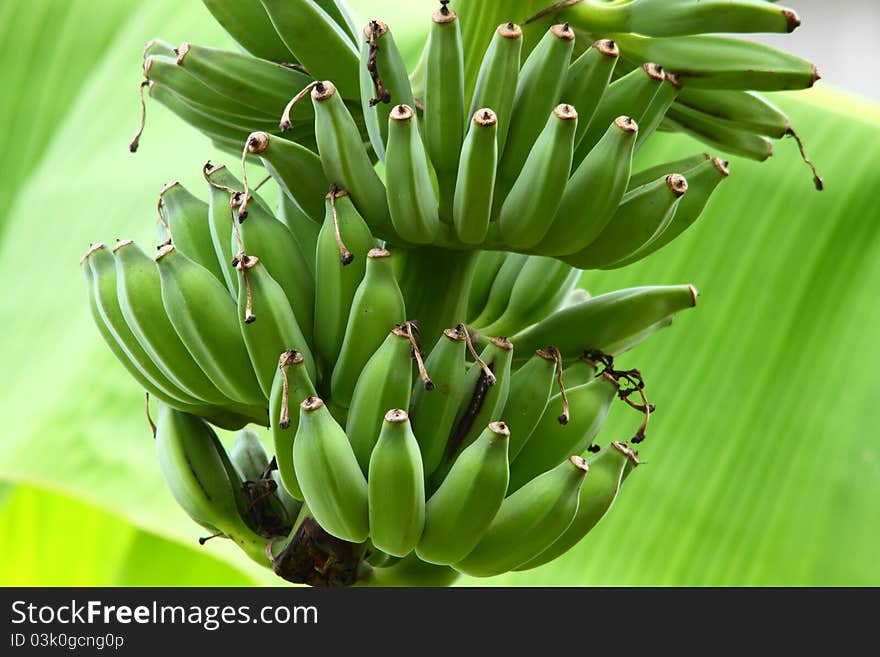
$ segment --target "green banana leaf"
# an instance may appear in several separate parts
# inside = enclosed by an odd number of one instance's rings
[[[702,220],[679,240],[641,263],[616,272],[586,273],[584,283],[594,294],[629,285],[692,282],[702,291],[701,305],[621,360],[644,371],[656,410],[642,454],[644,463],[629,480],[614,510],[584,542],[561,559],[538,570],[485,580],[463,579],[463,584],[552,585],[879,585],[880,573],[872,556],[880,538],[876,500],[880,499],[880,460],[873,411],[880,406],[877,288],[880,284],[880,171],[874,164],[880,148],[880,110],[855,99],[819,91],[780,98],[826,178],[827,191],[817,194],[792,141],[778,143],[776,157],[762,165],[738,160]],[[200,167],[206,158],[225,161],[206,141],[155,103],[149,105],[147,129],[136,156],[126,148],[140,115],[136,95],[141,44],[153,37],[229,45],[198,1],[118,1],[110,13],[88,1],[41,0],[45,20],[30,19],[16,35],[18,47],[0,46],[0,62],[28,103],[3,104],[0,140],[5,146],[0,246],[5,332],[0,351],[6,382],[0,402],[0,480],[14,483],[0,512],[1,533],[18,539],[0,542],[0,560],[24,565],[0,573],[0,583],[155,584],[232,584],[275,581],[224,542],[194,543],[201,531],[174,503],[162,482],[143,412],[143,396],[101,342],[88,313],[78,260],[91,241],[133,238],[149,245],[155,238],[154,202],[159,189],[172,178],[203,194]],[[75,551],[84,532],[98,548],[81,551],[74,576],[27,559],[18,543]],[[644,164],[701,151],[701,146],[685,138],[663,136],[645,150]],[[640,419],[621,406],[602,438],[627,439]],[[380,4],[403,25],[426,4],[401,15],[398,2]],[[190,580],[169,577],[169,563],[193,564]],[[25,3],[3,3],[0,15],[7,16]],[[34,75],[39,66],[59,68],[58,75]],[[45,8],[70,5],[62,20]]]

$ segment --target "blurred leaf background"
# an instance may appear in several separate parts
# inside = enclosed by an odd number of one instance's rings
[[[463,584],[548,585],[880,585],[875,556],[880,540],[880,447],[874,415],[879,407],[880,249],[880,111],[874,104],[823,90],[775,98],[789,113],[826,178],[827,191],[818,195],[792,141],[778,143],[776,156],[763,165],[734,159],[732,173],[697,226],[667,249],[623,271],[586,274],[583,282],[594,294],[629,285],[695,282],[702,294],[700,307],[626,357],[624,365],[641,367],[658,410],[642,453],[645,465],[631,478],[613,513],[576,549],[543,569],[485,580],[462,579]],[[229,160],[155,102],[149,105],[147,128],[137,156],[126,150],[138,118],[139,47],[151,37],[231,46],[198,1],[0,0],[0,20],[8,28],[0,45],[4,99],[0,105],[0,194],[0,267],[5,326],[0,352],[5,382],[0,404],[0,585],[237,585],[277,583],[219,540],[198,547],[199,529],[175,506],[161,479],[142,412],[143,396],[101,342],[87,311],[78,259],[92,241],[153,240],[155,197],[166,181],[177,179],[196,192],[202,189],[200,168],[205,159]],[[431,2],[352,1],[360,13],[387,17],[403,48],[414,58],[423,40]],[[680,137],[655,138],[641,158],[646,165],[701,151],[700,145]],[[602,438],[628,437],[636,419],[624,410],[613,417]]]

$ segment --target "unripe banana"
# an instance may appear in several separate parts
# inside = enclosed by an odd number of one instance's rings
[[[539,243],[551,225],[546,218],[555,214],[563,195],[571,168],[574,136],[578,117],[576,110],[571,105],[563,104],[555,108],[534,145],[519,175],[501,207],[498,221],[501,237],[506,244],[518,249],[526,249]]]
[[[466,374],[458,410],[447,445],[442,465],[434,474],[432,484],[436,485],[443,480],[459,454],[477,439],[482,430],[495,418],[499,417],[507,399],[514,348],[512,343],[504,337],[491,339],[480,355],[480,360],[472,365]]]
[[[192,260],[209,270],[219,281],[224,282],[220,264],[215,255],[211,236],[209,220],[209,206],[186,190],[179,182],[174,182],[164,187],[159,196],[160,211],[170,232],[170,236],[175,247]]]
[[[315,396],[315,387],[306,370],[303,357],[299,352],[291,350],[283,352],[279,358],[269,401],[269,421],[274,447],[278,471],[285,489],[296,499],[303,500],[303,494],[297,479],[293,459],[293,446],[299,423],[299,415],[298,406],[305,398]]]
[[[485,108],[476,111],[473,115],[471,128],[467,133],[461,152],[457,175],[453,206],[453,222],[456,234],[461,241],[467,244],[479,244],[483,242],[488,231],[491,217],[498,155],[497,132],[497,116],[493,110]]]
[[[243,188],[237,179],[231,175],[224,165],[214,166],[209,162],[204,165],[203,173],[209,189],[209,228],[216,258],[219,264],[225,285],[232,296],[237,296],[238,276],[231,262],[234,254],[230,239],[233,232],[233,225],[236,213],[232,206],[232,192]]]
[[[509,129],[499,167],[495,204],[500,207],[517,178],[532,149],[533,145],[557,103],[563,87],[575,40],[574,34],[568,24],[552,26],[527,58],[519,74]]]
[[[740,39],[717,36],[687,36],[664,38],[652,38],[635,34],[617,33],[610,36],[617,42],[624,58],[634,62],[656,62],[677,75],[684,86],[693,88],[774,91],[810,88],[820,77],[816,66],[808,61],[766,45]]]
[[[603,375],[585,384],[566,390],[571,416],[566,424],[559,424],[560,395],[552,396],[546,409],[515,460],[511,464],[509,492],[516,491],[538,475],[554,467],[567,454],[584,452],[591,444],[603,425],[618,391],[617,381],[610,375]]]
[[[113,250],[116,265],[117,293],[120,309],[127,325],[147,354],[175,385],[189,394],[210,404],[227,405],[233,402],[221,394],[195,362],[189,352],[180,340],[166,313],[162,302],[160,277],[154,261],[128,239],[117,243]]]
[[[682,105],[671,107],[666,117],[669,125],[680,131],[690,135],[711,146],[731,154],[759,161],[764,161],[773,155],[773,142],[768,137],[738,128],[703,113]]]
[[[359,93],[358,72],[358,52],[351,35],[346,28],[337,24],[330,15],[313,0],[261,0],[278,34],[288,48],[305,68],[317,79],[332,79],[347,98],[357,98]]]
[[[572,105],[577,109],[579,117],[575,140],[576,147],[586,132],[601,102],[603,96],[611,80],[620,52],[612,40],[599,40],[594,43],[569,66],[561,96],[561,101]]]
[[[358,128],[332,82],[324,81],[316,84],[311,93],[315,114],[315,133],[318,149],[327,179],[333,184],[348,190],[357,209],[371,227],[380,233],[392,235],[390,215],[387,204],[385,187],[374,170],[360,136]]]
[[[630,256],[616,263],[614,267],[622,267],[642,259],[662,248],[680,235],[700,217],[715,189],[729,174],[728,163],[716,158],[711,158],[700,163],[686,172],[688,183],[688,192],[680,201],[672,220],[659,236],[647,245]]]
[[[611,508],[620,491],[623,470],[628,463],[638,462],[633,452],[624,444],[615,441],[605,447],[597,454],[591,456],[588,460],[590,471],[581,488],[577,513],[568,529],[550,546],[534,559],[513,569],[517,571],[528,570],[546,564],[560,556],[580,542]]]
[[[276,216],[288,229],[296,242],[301,257],[305,262],[314,279],[316,270],[316,250],[318,237],[322,222],[313,219],[304,213],[298,205],[285,194],[280,194],[276,211]]]
[[[290,96],[291,90],[301,89],[310,82],[310,78],[305,74],[293,68],[240,53],[188,43],[184,43],[175,50],[178,65],[215,91],[266,114],[274,116],[280,115]],[[297,108],[296,119],[309,120],[313,115],[306,104]]]
[[[711,159],[710,155],[706,153],[701,153],[696,155],[691,156],[670,162],[666,162],[646,168],[636,172],[632,172],[627,187],[627,192],[655,181],[665,175],[670,171],[681,171],[683,176],[698,166]]]
[[[415,244],[430,244],[436,238],[439,226],[437,199],[432,186],[429,165],[413,109],[409,105],[401,104],[394,107],[388,118],[388,136],[386,166],[386,186],[388,206],[395,231],[402,239]]]
[[[278,362],[278,354],[287,348],[294,348],[303,356],[308,374],[312,381],[316,379],[317,371],[308,343],[291,308],[283,289],[271,276],[262,262],[255,256],[241,255],[237,265],[240,275],[238,303],[238,318],[241,331],[256,376],[265,397],[269,399]]]
[[[648,106],[639,118],[639,132],[636,143],[637,152],[661,124],[681,91],[682,85],[675,74],[668,72],[664,72],[665,81],[660,87]]]
[[[530,256],[528,260],[520,272],[512,289],[507,307],[501,317],[491,324],[480,328],[481,332],[490,335],[509,335],[539,321],[558,308],[581,276],[581,272],[554,258],[542,256]]]
[[[348,3],[344,0],[314,0],[332,19],[336,24],[342,28],[351,39],[353,43],[357,44],[358,34],[358,24]]]
[[[260,555],[266,542],[246,524],[247,506],[239,478],[225,450],[214,432],[201,418],[178,411],[160,402],[158,409],[155,438],[158,460],[164,479],[176,501],[192,519],[213,533],[219,533],[229,537],[258,562],[265,563],[266,555]]]
[[[424,474],[419,447],[405,411],[401,409],[392,409],[387,412],[369,462],[368,490],[369,496],[370,539],[376,547],[393,556],[404,557],[413,550],[421,537],[425,521],[425,489]]]
[[[612,83],[607,89],[590,123],[577,147],[574,157],[574,162],[581,162],[599,141],[617,117],[628,116],[638,123],[642,122],[642,117],[651,105],[653,99],[667,78],[662,67],[652,63],[648,63],[635,69]]]
[[[486,577],[506,572],[531,560],[548,548],[570,525],[577,511],[579,491],[589,468],[585,460],[578,456],[572,456],[553,469],[534,479],[525,486],[505,499],[489,528],[475,548],[462,560],[454,564],[456,570],[476,577]]]
[[[557,211],[545,236],[536,248],[541,254],[564,255],[578,252],[592,242],[604,229],[614,214],[626,192],[638,130],[636,123],[629,117],[621,116],[614,120],[604,135],[579,165],[567,184]]]
[[[414,99],[406,67],[387,24],[383,22],[374,20],[369,22],[362,32],[359,72],[361,105],[371,143],[375,152],[381,161],[385,161],[385,147],[387,139],[389,114],[394,106],[402,104],[415,107]]]
[[[166,396],[186,406],[199,405],[205,402],[185,392],[173,383],[152,360],[140,344],[126,322],[118,300],[116,268],[113,255],[101,244],[88,253],[87,264],[91,271],[92,291],[98,312],[119,346],[130,360],[150,383],[152,387],[158,388]]]
[[[351,399],[346,426],[347,435],[363,472],[367,474],[371,455],[383,425],[383,420],[388,409],[409,407],[412,383],[411,346],[406,326],[397,326],[390,332],[376,351],[371,355],[358,376]]]
[[[508,447],[510,431],[504,422],[492,422],[481,433],[476,441],[461,453],[443,482],[426,503],[424,530],[416,548],[416,554],[424,561],[439,564],[448,564],[458,562],[471,552],[488,529],[503,503],[508,483]]]
[[[252,368],[236,317],[236,304],[227,291],[208,271],[177,251],[171,244],[160,248],[155,257],[160,274],[163,304],[167,314],[178,335],[196,362],[219,390],[228,397],[240,402],[263,405],[266,401]]]
[[[323,170],[320,159],[314,152],[295,142],[263,132],[255,132],[248,137],[247,146],[248,152],[259,157],[263,165],[286,195],[296,203],[299,208],[315,222],[319,222],[324,210],[323,199],[329,184]]]
[[[164,105],[181,119],[207,136],[223,150],[229,152],[240,151],[240,142],[245,136],[250,127],[230,123],[193,106],[182,97],[166,86],[153,82],[149,82],[148,91],[150,97]],[[135,149],[137,142],[133,142]]]
[[[293,55],[280,38],[259,0],[202,0],[215,19],[241,47],[255,56],[274,61],[290,61]]]
[[[243,219],[240,209],[237,229],[231,235],[231,246],[236,257],[233,262],[239,263],[241,253],[257,256],[281,288],[294,314],[303,337],[310,343],[313,334],[314,316],[314,281],[306,261],[302,258],[296,242],[285,225],[257,204],[247,210],[247,218]],[[292,347],[300,348],[299,344],[289,344],[273,345],[272,364],[282,349]],[[308,348],[304,343],[304,349],[310,372],[314,374],[314,368]],[[264,384],[271,384],[271,377]],[[241,293],[239,280],[239,298]]]
[[[331,386],[333,402],[347,408],[350,401],[359,375],[365,364],[384,340],[390,327],[405,322],[405,308],[402,294],[395,278],[390,253],[383,249],[373,249],[367,255],[366,273],[353,298],[342,345],[332,373]]]
[[[106,247],[102,242],[92,246],[82,258],[80,262],[86,281],[90,312],[97,328],[105,342],[122,366],[129,372],[139,385],[151,395],[162,401],[179,409],[184,409],[192,413],[210,412],[210,407],[205,405],[191,405],[166,393],[155,385],[145,374],[131,357],[116,333],[111,327],[102,312],[97,298],[95,280],[89,261],[92,255]]]
[[[464,129],[464,74],[463,51],[460,26],[456,13],[444,4],[441,8],[433,13],[430,35],[426,52],[425,87],[424,102],[425,108],[424,123],[425,143],[428,154],[437,176],[439,191],[440,216],[445,222],[451,221],[454,190]]]
[[[529,354],[549,343],[555,345],[564,358],[576,357],[588,349],[595,349],[615,355],[621,351],[610,347],[632,338],[666,320],[676,313],[696,305],[698,291],[691,285],[673,286],[646,286],[619,290],[592,298],[584,302],[559,310],[538,323],[511,337],[521,354]],[[631,341],[626,348],[635,346]]]
[[[726,90],[683,89],[677,99],[677,107],[683,106],[709,116],[738,129],[780,139],[791,132],[791,124],[789,118],[781,109],[759,94],[748,91]]]
[[[473,94],[469,115],[475,116],[480,108],[492,108],[497,116],[497,148],[499,153],[503,153],[505,145],[516,93],[520,66],[520,59],[522,47],[522,29],[514,23],[500,24],[495,32],[482,60]]]
[[[488,297],[482,310],[477,318],[471,323],[476,327],[488,325],[495,321],[503,314],[509,303],[510,295],[520,273],[530,258],[526,254],[508,253],[492,282]]]
[[[296,475],[309,509],[322,528],[337,538],[356,543],[364,542],[369,534],[368,487],[344,430],[336,421],[319,397],[309,397],[300,404],[300,419],[293,447]]]
[[[425,476],[430,476],[440,464],[446,448],[447,441],[458,411],[459,402],[463,394],[466,374],[465,357],[465,329],[461,326],[445,330],[425,361],[425,369],[430,373],[434,388],[428,391],[420,382],[414,388],[410,410],[412,426],[420,447]]]
[[[533,356],[511,376],[509,393],[501,415],[511,429],[511,436],[509,450],[509,459],[512,464],[545,413],[557,375],[557,351],[552,348],[537,350]],[[552,410],[563,410],[559,407]]]
[[[566,262],[582,269],[613,268],[615,264],[648,245],[663,232],[672,220],[681,198],[685,195],[688,185],[684,177],[678,174],[670,174],[654,182],[631,191],[624,196],[619,207],[602,232],[584,249],[564,258]]]
[[[468,322],[473,323],[486,306],[493,283],[507,257],[507,252],[501,251],[481,251],[477,257],[471,285],[469,290],[467,314]]]
[[[335,362],[342,344],[349,313],[355,293],[365,274],[369,251],[376,245],[369,228],[354,206],[348,193],[343,190],[331,190],[325,201],[326,210],[324,221],[319,233],[316,249],[315,294],[315,347],[324,364],[329,367]]]

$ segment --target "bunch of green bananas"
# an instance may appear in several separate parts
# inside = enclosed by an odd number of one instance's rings
[[[461,573],[482,577],[543,565],[579,542],[607,512],[639,459],[627,442],[596,441],[613,401],[619,398],[643,416],[630,442],[641,443],[652,409],[639,371],[616,369],[614,360],[697,303],[692,285],[637,287],[593,297],[577,286],[582,270],[619,268],[655,253],[694,223],[729,170],[726,161],[702,154],[634,172],[633,156],[657,128],[685,129],[728,151],[792,132],[783,113],[747,89],[805,88],[817,79],[813,65],[752,43],[686,34],[717,29],[781,29],[797,22],[793,12],[760,1],[704,2],[645,0],[559,3],[526,26],[501,23],[474,69],[472,91],[459,17],[446,1],[433,13],[430,36],[417,71],[408,73],[387,24],[372,20],[360,31],[341,0],[203,0],[247,54],[154,40],[146,47],[143,89],[242,160],[241,180],[222,166],[204,165],[207,203],[174,182],[160,191],[158,207],[161,244],[152,258],[130,240],[93,245],[82,259],[93,317],[109,348],[160,407],[153,430],[162,471],[179,506],[213,535],[230,538],[253,559],[290,581],[319,585],[449,584]],[[263,165],[282,193],[274,211],[248,182],[247,165]],[[567,19],[543,29],[530,52],[527,31],[551,15]],[[268,456],[250,423],[269,427],[275,456]],[[240,431],[229,454],[210,425]]]

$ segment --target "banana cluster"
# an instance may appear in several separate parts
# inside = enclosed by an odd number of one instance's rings
[[[754,44],[691,34],[714,30],[781,29],[797,22],[792,12],[761,2],[561,2],[524,26],[505,22],[494,31],[480,63],[473,92],[466,92],[464,47],[458,17],[445,1],[433,15],[429,40],[416,71],[408,73],[387,24],[373,20],[360,30],[341,0],[203,0],[246,53],[154,40],[146,47],[143,88],[225,150],[241,156],[241,179],[222,166],[204,165],[207,203],[175,182],[161,190],[158,203],[159,246],[152,255],[129,240],[93,245],[82,259],[93,319],[110,349],[159,407],[154,432],[161,470],[178,504],[213,536],[229,537],[253,559],[289,581],[318,585],[450,584],[459,573],[484,577],[544,565],[578,543],[608,511],[638,459],[632,445],[642,441],[652,412],[639,371],[615,369],[614,358],[670,324],[677,313],[697,304],[693,285],[635,287],[593,297],[578,285],[583,269],[615,269],[658,251],[694,223],[729,170],[726,162],[705,153],[633,172],[633,156],[656,129],[684,129],[726,151],[749,154],[743,145],[790,133],[787,117],[748,89],[806,88],[817,78],[812,65]],[[615,399],[639,411],[641,423],[628,442],[597,438]],[[248,184],[247,164],[263,166],[281,192],[274,209]],[[274,454],[271,459],[248,424],[269,427]],[[211,425],[240,432],[228,454]],[[527,31],[551,20],[531,45]]]

